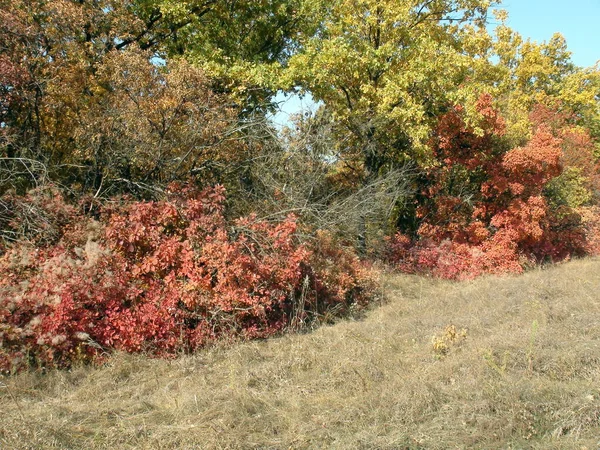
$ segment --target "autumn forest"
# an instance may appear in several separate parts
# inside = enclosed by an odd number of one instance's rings
[[[113,350],[162,356],[191,352],[217,340],[263,338],[356,312],[378,297],[377,272],[384,269],[453,280],[472,279],[481,275],[520,273],[537,266],[600,253],[600,68],[580,68],[573,63],[565,39],[559,34],[541,43],[525,39],[507,25],[507,14],[498,3],[487,0],[0,0],[0,372],[11,373],[27,369],[67,367],[76,361],[100,361]],[[311,95],[319,105],[315,113],[297,114],[282,128],[272,123],[277,94]]]

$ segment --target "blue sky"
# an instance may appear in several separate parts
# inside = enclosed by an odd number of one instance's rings
[[[503,0],[501,8],[507,10],[509,14],[508,25],[521,34],[524,38],[528,37],[539,42],[549,40],[555,32],[561,33],[566,39],[569,50],[573,52],[572,59],[576,65],[586,67],[594,65],[600,58],[600,0]]]
[[[499,8],[509,12],[508,25],[522,35],[524,39],[530,38],[538,42],[548,41],[554,33],[559,32],[566,38],[568,48],[572,53],[572,59],[575,64],[582,67],[593,66],[600,58],[600,0],[504,0]],[[280,104],[281,112],[274,116],[274,123],[281,125],[287,123],[290,114],[303,110],[314,110],[315,106],[310,97],[301,100],[297,96],[287,97],[280,95],[276,99]]]

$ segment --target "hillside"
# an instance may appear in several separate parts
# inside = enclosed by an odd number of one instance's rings
[[[373,307],[366,317],[319,328],[311,333],[290,335],[276,339],[223,346],[169,361],[119,354],[101,368],[84,367],[43,375],[27,374],[0,378],[0,448],[34,448],[98,449],[103,448],[169,449],[174,448],[315,448],[362,449],[442,448],[599,448],[600,432],[600,260],[588,258],[513,277],[486,277],[470,282],[457,283],[410,276],[391,276],[385,280],[385,303]]]

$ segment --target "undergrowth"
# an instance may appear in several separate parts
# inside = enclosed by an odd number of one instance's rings
[[[281,222],[273,223],[250,216],[231,221],[224,216],[225,191],[219,187],[198,191],[182,186],[172,186],[178,193],[162,201],[146,202],[123,201],[104,206],[97,221],[85,216],[56,196],[46,206],[50,211],[40,217],[71,217],[62,227],[46,227],[53,233],[45,245],[23,241],[10,247],[0,260],[0,371],[11,372],[26,368],[67,367],[73,362],[98,360],[115,350],[165,356],[193,351],[219,339],[263,338],[279,333],[288,327],[312,321],[326,314],[342,314],[351,306],[360,308],[365,305],[375,286],[368,270],[351,251],[339,246],[327,233],[318,233],[312,241],[300,240],[297,230],[297,219],[291,215]]]

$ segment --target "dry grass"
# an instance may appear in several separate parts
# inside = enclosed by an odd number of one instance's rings
[[[371,311],[364,320],[343,322],[306,334],[217,348],[171,361],[157,361],[138,356],[116,355],[105,368],[81,368],[44,375],[26,374],[0,380],[0,448],[145,449],[199,448],[204,449],[245,448],[280,449],[297,448],[378,449],[423,448],[490,448],[595,449],[600,447],[600,260],[577,261],[518,277],[486,278],[460,284],[406,276],[389,277],[386,288],[388,303]]]

